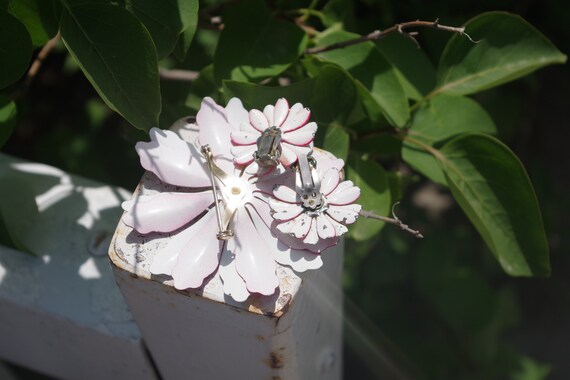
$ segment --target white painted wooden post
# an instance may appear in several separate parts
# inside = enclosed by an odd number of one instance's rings
[[[38,204],[38,217],[23,214],[29,239],[24,241],[39,257],[0,246],[0,358],[60,379],[125,379],[156,379],[156,374],[142,342],[141,335],[116,285],[106,254],[108,244],[120,212],[119,204],[127,193],[123,190],[68,174],[47,165],[25,162],[0,154],[0,186],[7,186],[15,181],[29,189],[32,197],[29,201]]]
[[[342,293],[340,289],[343,255],[343,243],[323,253],[324,267],[318,270],[308,271],[298,276],[290,268],[279,266],[277,272],[280,280],[279,293],[272,297],[252,296],[247,302],[239,303],[224,295],[221,282],[217,276],[210,277],[200,290],[177,291],[168,277],[150,275],[149,268],[154,256],[165,244],[170,237],[163,235],[148,236],[139,234],[131,228],[120,222],[112,242],[109,253],[119,286],[143,334],[145,341],[161,375],[165,380],[178,379],[280,379],[284,380],[307,379],[341,379],[341,357]],[[148,194],[164,188],[152,173],[146,173],[136,193]]]

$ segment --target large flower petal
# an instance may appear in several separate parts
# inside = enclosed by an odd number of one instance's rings
[[[140,158],[141,166],[147,170],[153,172],[162,181],[169,184],[177,186],[194,187],[204,187],[210,185],[210,181],[204,165],[201,161],[201,155],[196,153],[195,147],[181,139],[177,134],[171,131],[152,128],[149,132],[151,142],[139,142],[134,146]]]
[[[268,253],[268,248],[265,243],[265,239],[261,238],[257,226],[252,222],[248,209],[242,209],[237,214],[234,226],[235,232],[235,263],[237,271],[244,280],[249,291],[266,295],[272,295],[275,291],[278,285],[278,279],[275,272],[276,268],[274,259],[272,255]]]
[[[233,239],[227,242],[226,247],[222,253],[218,272],[223,284],[224,293],[238,302],[245,302],[250,295],[245,282],[237,272],[235,265],[235,256],[233,252],[235,251],[235,245]]]
[[[207,192],[189,193],[179,193],[165,192],[150,196],[140,196],[132,200],[124,202],[122,206],[127,212],[123,218],[123,222],[136,230],[140,233],[145,234],[152,232],[171,232],[187,224],[203,212],[213,201],[213,194],[208,190]]]
[[[244,108],[242,103],[240,99],[234,97],[229,100],[225,109],[227,114],[227,119],[232,128],[233,131],[238,130],[242,123],[248,123],[249,119],[249,112]]]
[[[223,242],[219,241],[216,236],[217,226],[216,218],[213,217],[213,213],[209,213],[204,217],[208,217],[201,229],[197,233],[197,239],[189,241],[183,248],[178,256],[177,262],[172,272],[172,276],[174,280],[174,285],[176,289],[197,288],[201,286],[205,278],[214,272],[218,266],[219,262],[220,253],[223,247]]]

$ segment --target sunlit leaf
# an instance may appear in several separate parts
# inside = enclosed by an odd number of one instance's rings
[[[10,136],[15,126],[16,122],[17,111],[16,104],[6,96],[0,94],[0,148],[5,143]]]
[[[323,148],[323,149],[332,153],[337,157],[346,160],[349,150],[349,134],[340,126],[332,124],[326,128],[326,132],[324,134],[323,142],[315,141],[315,145]]]
[[[7,12],[0,10],[0,88],[3,88],[17,81],[26,71],[30,61],[32,50],[32,42],[29,34],[24,25],[16,18]]]
[[[80,5],[66,6],[61,19],[61,32],[63,40],[69,51],[77,61],[88,79],[108,106],[115,110],[136,127],[145,130],[158,125],[158,118],[161,107],[156,50],[148,31],[130,12],[117,6],[101,3],[85,3]]]
[[[496,134],[496,129],[492,120],[485,110],[475,101],[467,97],[439,94],[423,103],[419,109],[414,113],[408,135],[410,139],[404,142],[402,150],[402,158],[417,170],[435,182],[446,185],[447,182],[434,156],[419,145],[412,142],[414,140],[433,147],[439,147],[448,139],[458,134],[470,132],[478,132],[490,134]]]
[[[389,181],[385,170],[381,165],[371,160],[366,160],[356,155],[349,155],[347,173],[348,179],[353,181],[355,185],[359,187],[361,191],[361,195],[357,203],[362,205],[363,210],[371,211],[378,215],[383,216],[388,216],[391,208],[391,196],[389,185]],[[350,236],[357,240],[363,240],[371,238],[381,230],[385,223],[375,220],[360,217],[354,225],[350,226]]]
[[[475,17],[465,24],[466,31],[474,39],[479,41],[475,44],[463,35],[455,35],[451,38],[442,55],[438,75],[438,87],[437,92],[459,95],[469,94],[484,90],[521,77],[547,65],[564,63],[566,58],[545,36],[519,16],[503,12],[488,12]]]
[[[365,42],[341,49],[334,50],[317,54],[322,59],[335,63],[349,72],[355,79],[366,109],[373,120],[378,120],[381,112],[392,124],[402,127],[409,119],[409,109],[406,96],[399,80],[395,69],[372,42]],[[359,35],[342,31],[336,31],[323,35],[318,41],[317,46],[322,46],[359,37]]]
[[[466,134],[453,139],[442,147],[438,160],[444,172],[453,195],[476,228],[505,271],[514,276],[546,275],[550,274],[549,250],[541,214],[533,188],[524,168],[516,156],[503,144],[494,138],[484,134]]]
[[[54,0],[11,0],[9,6],[10,12],[22,22],[26,27],[32,39],[33,46],[37,47],[43,45],[57,33],[58,28],[57,24],[58,22],[55,16],[54,9]]]
[[[184,32],[183,41],[183,48],[186,52],[196,29],[198,16],[198,0],[125,0],[126,7],[136,15],[149,31],[156,46],[158,58],[162,59],[172,52],[176,45],[180,35]]]

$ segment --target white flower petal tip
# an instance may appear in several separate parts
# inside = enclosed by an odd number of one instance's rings
[[[200,187],[207,186],[209,182],[209,178],[200,155],[194,146],[181,139],[177,134],[171,131],[152,128],[149,133],[151,140],[150,142],[139,142],[134,146],[140,158],[141,166],[147,170],[152,172],[162,181],[171,185],[189,187]]]

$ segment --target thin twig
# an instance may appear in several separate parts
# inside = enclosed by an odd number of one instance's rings
[[[200,73],[195,71],[181,70],[175,70],[177,69],[169,70],[160,68],[159,71],[160,78],[166,80],[182,81],[187,82],[191,82],[197,79]]]
[[[423,238],[423,235],[417,230],[411,229],[408,225],[403,223],[395,214],[395,207],[400,203],[398,202],[392,206],[392,218],[378,215],[370,211],[361,210],[359,215],[366,218],[373,219],[386,222],[395,225],[399,227],[403,230],[408,232],[418,238]]]
[[[48,56],[52,49],[56,47],[60,39],[60,35],[58,31],[58,33],[44,45],[36,57],[36,58],[30,67],[26,75],[26,78],[24,82],[24,86],[29,87],[29,86],[38,73],[46,57]]]
[[[472,39],[465,31],[465,27],[453,27],[439,24],[438,18],[434,21],[421,21],[419,20],[402,23],[397,24],[389,28],[382,31],[378,30],[363,36],[357,38],[336,43],[324,46],[310,48],[305,50],[305,54],[315,54],[337,49],[343,48],[364,42],[378,40],[392,33],[398,32],[413,40],[418,45],[416,38],[417,32],[407,32],[405,29],[421,27],[428,27],[458,34],[467,37],[471,42],[476,43],[480,42]]]

